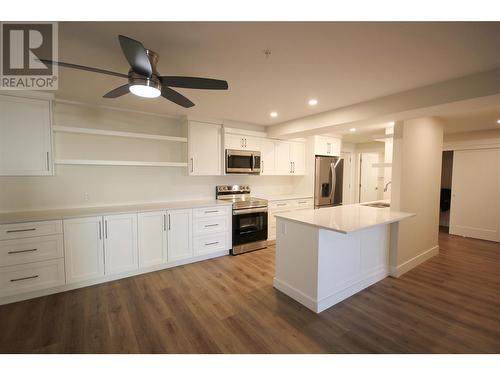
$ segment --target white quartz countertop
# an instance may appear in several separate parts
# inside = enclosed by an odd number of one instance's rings
[[[53,209],[31,211],[17,212],[0,212],[0,224],[5,224],[25,222],[53,220],[59,220],[73,218],[95,216],[121,214],[147,212],[161,210],[191,208],[198,208],[214,206],[231,206],[233,202],[218,201],[214,199],[212,200],[182,201],[164,202],[158,202],[129,205],[114,206],[92,207]]]
[[[317,209],[315,210],[311,209],[280,213],[275,215],[276,217],[296,222],[346,234],[352,232],[365,229],[373,226],[397,222],[416,215],[412,213],[393,211],[389,208],[377,208],[365,206],[358,204],[348,205]]]
[[[269,201],[273,201],[290,200],[301,199],[312,198],[314,197],[310,194],[295,194],[279,195],[275,195],[255,194],[256,198],[265,199]]]

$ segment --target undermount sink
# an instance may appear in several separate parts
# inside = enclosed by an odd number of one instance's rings
[[[372,207],[377,208],[386,208],[390,207],[390,203],[384,202],[371,202],[373,203],[361,204],[364,206]]]

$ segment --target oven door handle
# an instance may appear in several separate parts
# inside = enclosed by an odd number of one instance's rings
[[[267,213],[268,210],[267,207],[263,207],[259,208],[255,208],[243,209],[233,210],[233,215],[241,215],[253,213]]]

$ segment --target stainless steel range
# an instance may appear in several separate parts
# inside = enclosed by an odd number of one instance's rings
[[[216,187],[216,199],[230,201],[233,203],[232,237],[232,254],[235,255],[250,251],[267,248],[268,224],[268,218],[267,213],[268,204],[267,200],[263,199],[254,198],[250,196],[250,187],[246,185],[222,185]]]

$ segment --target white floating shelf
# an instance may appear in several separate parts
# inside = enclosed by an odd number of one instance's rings
[[[99,135],[132,138],[147,139],[169,141],[180,142],[187,143],[187,137],[181,137],[149,134],[143,133],[128,132],[107,130],[98,129],[90,128],[72,127],[64,126],[53,126],[53,131],[59,132],[85,134]]]
[[[392,163],[374,163],[373,162],[372,167],[379,168],[392,167]]]
[[[95,160],[73,159],[56,159],[55,162],[56,165],[89,165],[112,166],[142,166],[165,167],[187,167],[187,162],[170,162],[136,161],[124,161],[102,160]]]

